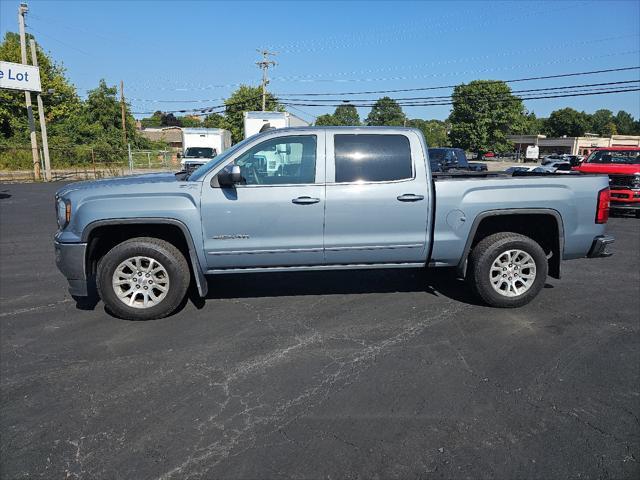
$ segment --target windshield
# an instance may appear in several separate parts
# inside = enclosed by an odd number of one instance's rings
[[[229,156],[233,154],[241,148],[245,146],[248,140],[251,140],[251,137],[234,145],[230,148],[222,153],[218,155],[208,162],[204,164],[195,170],[193,172],[188,178],[191,181],[197,181],[201,180],[208,172],[215,168],[220,164],[224,162]]]
[[[209,147],[188,147],[185,152],[185,157],[208,158],[215,156],[214,149]]]
[[[620,164],[640,164],[640,150],[599,150],[593,152],[585,162],[590,163],[611,164],[609,163]]]

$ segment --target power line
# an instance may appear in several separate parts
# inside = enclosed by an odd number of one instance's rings
[[[275,93],[279,97],[283,97],[291,95],[308,96],[326,96],[333,95],[340,96],[355,95],[372,94],[395,93],[418,91],[423,91],[443,89],[450,89],[459,85],[445,85],[428,87],[424,87],[401,89],[375,90],[352,92],[309,93]],[[636,70],[640,69],[640,66],[635,66],[631,67],[627,67],[580,72],[560,74],[544,76],[530,77],[506,80],[487,80],[487,82],[503,83],[512,83],[539,80],[596,74]]]
[[[533,96],[524,98],[515,96],[505,97],[501,98],[497,97],[489,97],[488,99],[489,103],[498,103],[508,101],[524,101],[540,99],[558,98],[584,96],[620,93],[640,91],[640,87],[633,87],[631,88],[592,92],[580,93],[573,93],[550,95]],[[294,103],[280,102],[285,106],[301,106],[324,107],[338,106],[345,105],[345,103],[333,104]],[[414,107],[423,106],[437,106],[452,105],[453,101],[448,101],[446,102],[415,103],[400,106],[410,106]],[[374,104],[359,104],[347,103],[356,107],[372,107]]]
[[[627,81],[610,82],[574,85],[570,85],[557,87],[550,87],[534,89],[512,90],[511,94],[519,93],[548,91],[572,89],[590,87],[628,84],[635,83],[640,83],[640,80],[631,80]],[[392,98],[396,101],[426,100],[433,99],[450,98],[450,95],[440,95],[442,96],[412,97]],[[285,97],[277,97],[282,101],[308,101],[308,99]],[[349,102],[348,100],[334,99],[318,99],[313,101],[322,102],[335,102],[340,101],[345,102]],[[466,93],[462,92],[458,94],[466,97],[470,96],[483,95],[485,94],[471,93]],[[379,99],[358,99],[359,102],[377,101]]]

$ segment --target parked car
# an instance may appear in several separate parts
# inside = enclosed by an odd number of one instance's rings
[[[606,177],[599,175],[516,177],[500,173],[454,172],[441,178],[432,176],[425,140],[420,130],[396,127],[315,127],[271,130],[243,140],[191,174],[151,174],[68,184],[57,192],[55,201],[59,229],[55,236],[56,263],[69,282],[71,295],[88,296],[93,279],[107,310],[120,317],[139,320],[165,317],[177,309],[193,281],[201,296],[207,295],[206,275],[238,273],[389,268],[454,267],[484,302],[495,307],[520,307],[539,295],[548,275],[559,278],[561,260],[610,255],[605,248],[615,239],[605,234],[610,192]],[[274,173],[260,167],[266,152],[278,152],[283,158],[284,168]]]
[[[608,174],[611,191],[611,209],[615,211],[626,211],[635,212],[635,217],[640,218],[640,147],[611,147],[594,149],[588,158],[578,166],[572,169],[585,173]]]
[[[553,167],[543,166],[512,166],[506,169],[505,168],[505,173],[512,173],[510,174],[517,173],[527,172],[540,173],[553,173],[557,170]]]
[[[429,148],[428,151],[432,172],[446,172],[454,170],[486,171],[487,167],[485,164],[477,162],[468,162],[465,151],[459,148],[439,147],[441,148]]]

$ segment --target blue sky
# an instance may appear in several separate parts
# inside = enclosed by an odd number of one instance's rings
[[[66,65],[69,77],[82,96],[104,77],[110,85],[125,82],[125,92],[134,112],[187,109],[217,105],[241,83],[259,85],[261,74],[254,62],[258,60],[256,49],[267,47],[278,52],[269,90],[277,94],[362,91],[413,88],[456,84],[477,79],[512,79],[640,65],[640,1],[433,2],[310,2],[100,1],[81,1],[29,0],[27,28],[53,57]],[[640,92],[526,101],[525,105],[540,117],[565,106],[591,112],[599,108],[628,111],[637,118],[640,114]],[[639,79],[639,70],[512,84],[513,89],[527,89]],[[0,31],[17,31],[17,0],[0,0]],[[449,106],[405,107],[410,118],[447,118]],[[300,107],[304,112],[290,110],[304,118],[333,111],[333,107]],[[450,94],[450,89],[423,93],[391,94],[396,97]],[[376,98],[381,95],[344,96],[345,99]],[[369,109],[362,108],[360,114],[365,117]]]

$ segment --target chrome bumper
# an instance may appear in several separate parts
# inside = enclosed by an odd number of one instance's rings
[[[61,243],[54,241],[56,266],[68,280],[70,294],[76,296],[88,296],[88,289],[85,264],[85,258],[87,243],[75,243],[71,244]]]
[[[607,246],[615,241],[614,237],[606,235],[595,237],[590,250],[587,256],[589,258],[607,257],[612,255],[613,253],[607,251]]]

